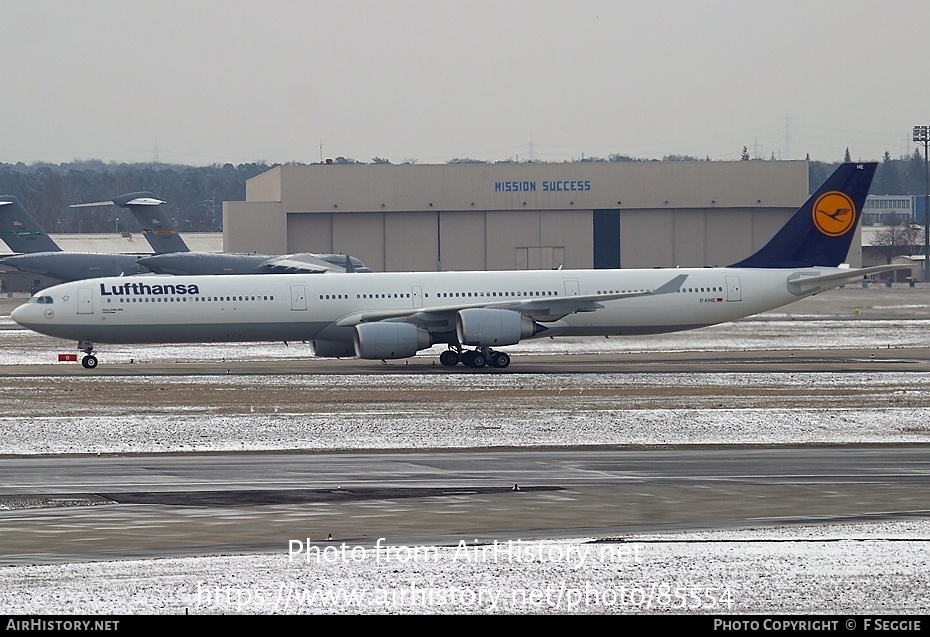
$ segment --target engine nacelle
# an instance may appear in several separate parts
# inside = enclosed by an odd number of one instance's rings
[[[316,357],[329,357],[333,358],[356,357],[356,352],[353,344],[340,342],[328,341],[321,341],[313,340],[311,344],[312,355]]]
[[[355,352],[358,357],[364,359],[396,359],[414,356],[418,350],[425,349],[431,346],[431,340],[428,332],[408,323],[390,322],[375,322],[356,325],[353,339]]]
[[[532,337],[537,331],[536,325],[531,319],[524,317],[517,311],[485,308],[462,309],[457,315],[456,324],[456,333],[459,341],[462,345],[479,346],[500,346],[517,344],[522,338]]]

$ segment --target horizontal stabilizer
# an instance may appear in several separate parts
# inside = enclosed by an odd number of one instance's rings
[[[789,276],[788,289],[794,294],[805,295],[855,282],[873,274],[903,269],[910,269],[910,266],[902,265],[885,265],[858,269],[845,269],[841,271],[823,275],[805,276],[801,273],[796,273]]]
[[[845,280],[851,282],[853,282],[870,275],[886,272],[911,268],[907,265],[886,265],[882,266],[876,266],[858,269],[849,269],[849,271],[817,276],[801,278],[797,280],[806,283],[816,283],[833,282]]]

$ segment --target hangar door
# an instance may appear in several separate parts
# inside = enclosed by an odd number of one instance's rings
[[[594,269],[620,269],[620,210],[601,209],[593,211],[593,248],[594,252],[593,265]]]
[[[564,265],[565,257],[565,250],[564,246],[544,246],[542,247],[517,247],[515,250],[515,269],[520,270],[543,270],[558,269]]]

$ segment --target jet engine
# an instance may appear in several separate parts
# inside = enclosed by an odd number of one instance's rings
[[[456,324],[456,332],[459,343],[471,346],[500,346],[517,344],[522,338],[530,337],[538,332],[537,325],[531,320],[514,311],[485,308],[462,309],[457,315]]]
[[[332,358],[355,357],[356,353],[353,344],[333,341],[321,341],[313,340],[311,344],[312,355],[316,357],[328,357]]]
[[[358,357],[364,359],[394,359],[412,357],[419,350],[428,348],[432,344],[429,332],[409,323],[389,322],[377,322],[356,325],[353,339],[355,352]]]

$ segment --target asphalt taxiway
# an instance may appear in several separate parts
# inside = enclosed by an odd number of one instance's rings
[[[0,547],[0,563],[51,563],[92,560],[285,551],[291,539],[324,543],[327,538],[360,546],[384,538],[399,544],[448,544],[556,537],[621,537],[631,533],[775,526],[790,524],[912,519],[930,516],[930,446],[852,446],[821,448],[745,448],[606,450],[512,450],[345,454],[234,454],[104,457],[43,457],[0,460],[3,502],[34,500],[35,508],[3,512],[4,541]]]
[[[537,354],[514,357],[511,366],[505,369],[484,368],[475,370],[460,365],[452,369],[440,365],[437,358],[421,356],[413,359],[383,362],[353,359],[285,360],[167,362],[135,362],[131,364],[108,364],[104,361],[94,370],[83,369],[79,364],[64,365],[34,364],[0,365],[0,377],[65,376],[72,377],[226,375],[299,375],[303,374],[344,375],[425,374],[460,375],[649,373],[772,372],[930,371],[930,347],[876,348],[862,349],[823,349],[709,352],[639,352],[600,354]]]

